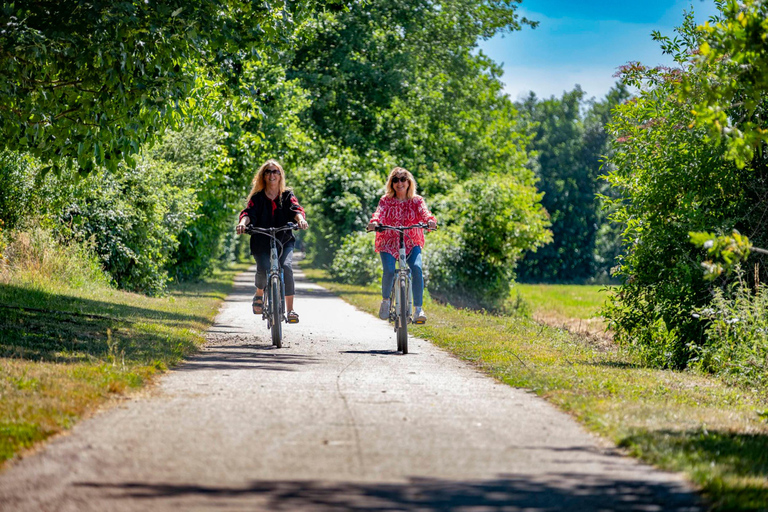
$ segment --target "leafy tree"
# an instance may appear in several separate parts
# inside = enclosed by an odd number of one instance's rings
[[[754,156],[756,148],[761,150],[768,141],[768,127],[765,122],[766,96],[768,87],[768,0],[722,0],[719,4],[721,14],[698,28],[697,36],[701,39],[691,63],[695,70],[687,75],[683,83],[682,96],[693,101],[693,110],[696,122],[707,129],[709,134],[716,139],[724,138],[728,146],[727,157],[734,160],[740,167],[747,166]],[[675,41],[667,41],[668,45],[673,46]]]
[[[490,94],[492,102],[487,110],[493,112],[500,101],[500,85],[496,79],[499,72],[488,60],[471,54],[479,38],[487,38],[499,32],[519,29],[522,24],[533,24],[517,14],[515,1],[443,0],[435,3],[422,0],[397,0],[390,2],[372,2],[344,12],[328,14],[307,25],[297,38],[298,46],[287,77],[299,79],[302,87],[310,93],[311,104],[303,116],[319,136],[339,146],[350,147],[363,152],[373,149],[399,155],[411,167],[416,168],[409,160],[422,149],[411,137],[440,130],[433,137],[444,142],[436,148],[423,148],[427,162],[436,160],[457,135],[450,132],[462,118],[479,114],[478,99],[488,97],[487,88],[497,85],[498,89]],[[442,165],[449,169],[460,159],[454,158],[450,165]],[[463,86],[462,97],[454,94]]]
[[[634,63],[625,69],[625,81],[642,89],[639,97],[617,108],[617,115],[610,128],[615,140],[616,150],[610,161],[612,166],[607,178],[617,192],[612,204],[616,209],[613,217],[626,226],[623,235],[626,248],[618,273],[623,282],[605,313],[615,329],[617,341],[635,349],[649,364],[671,367],[685,367],[701,346],[706,345],[705,324],[694,318],[693,313],[711,302],[713,287],[725,283],[722,279],[714,284],[706,281],[700,265],[703,254],[687,240],[690,231],[729,233],[735,228],[763,247],[765,239],[765,198],[768,191],[768,169],[765,159],[753,159],[748,168],[740,168],[725,158],[726,146],[712,142],[704,129],[695,126],[692,106],[698,98],[682,102],[679,94],[681,82],[694,83],[700,81],[699,68],[687,65],[700,42],[690,14],[679,31],[680,39],[661,39],[665,48],[673,52],[681,69],[649,68]]]
[[[518,269],[519,278],[524,281],[568,281],[581,280],[595,276],[597,272],[596,247],[601,220],[600,211],[601,204],[597,194],[600,189],[601,160],[608,151],[609,137],[604,128],[610,117],[612,108],[629,98],[628,89],[619,85],[610,92],[602,102],[586,101],[584,93],[578,86],[572,91],[565,93],[561,99],[540,100],[533,94],[520,104],[520,109],[530,120],[534,134],[530,147],[537,155],[538,188],[545,194],[541,202],[551,217],[553,242],[535,252],[527,254]]]
[[[120,161],[132,162],[141,145],[170,126],[179,126],[189,113],[220,122],[226,114],[227,96],[241,92],[240,77],[244,62],[280,51],[285,45],[294,14],[303,14],[316,5],[313,1],[285,2],[281,0],[260,3],[247,0],[166,0],[140,1],[43,0],[32,2],[7,2],[1,7],[0,58],[0,126],[3,148],[25,151],[55,166],[69,159],[76,160],[84,173],[100,165],[114,171]]]

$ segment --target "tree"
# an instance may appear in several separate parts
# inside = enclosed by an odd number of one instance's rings
[[[540,100],[533,94],[519,105],[521,112],[529,118],[534,135],[530,148],[537,153],[536,173],[539,179],[538,188],[544,193],[542,204],[549,214],[552,224],[553,242],[525,256],[518,269],[518,277],[524,281],[572,281],[590,278],[597,273],[596,248],[598,232],[605,219],[600,216],[601,203],[597,195],[600,190],[601,160],[608,152],[609,137],[604,127],[610,119],[612,108],[629,98],[628,90],[620,85],[610,91],[602,102],[586,101],[584,93],[578,86],[572,91],[565,93],[561,99]]]
[[[143,1],[41,0],[33,2],[12,2],[3,4],[0,38],[0,127],[3,148],[25,151],[56,167],[67,159],[76,160],[83,173],[102,165],[113,171],[122,160],[131,164],[141,145],[161,133],[165,127],[182,125],[186,116],[193,115],[220,122],[227,116],[227,97],[251,91],[239,81],[245,61],[260,59],[285,47],[294,14],[302,15],[316,5],[312,0],[289,2],[275,0],[269,3],[246,0],[163,0]]]
[[[728,146],[727,157],[735,161],[740,167],[745,167],[754,156],[756,149],[761,150],[768,141],[768,127],[765,122],[766,98],[768,91],[768,0],[722,0],[719,4],[721,14],[697,29],[700,42],[691,61],[693,72],[686,75],[681,92],[683,97],[689,100],[694,99],[692,110],[697,124],[706,128],[710,136],[716,140],[722,138]],[[666,41],[669,47],[675,50],[675,41]]]
[[[684,368],[708,344],[706,324],[693,315],[712,301],[715,288],[729,284],[725,276],[714,282],[706,281],[701,266],[704,253],[689,242],[689,232],[731,233],[735,228],[760,246],[765,246],[768,190],[768,166],[765,158],[755,157],[742,169],[726,157],[727,146],[711,139],[705,129],[696,125],[693,106],[707,93],[702,88],[694,98],[679,94],[684,83],[702,83],[701,69],[689,64],[701,42],[692,19],[688,14],[675,39],[660,38],[665,48],[674,53],[679,68],[648,68],[636,63],[626,66],[624,80],[642,90],[637,98],[618,107],[610,129],[615,139],[615,152],[610,160],[609,182],[615,189],[615,198],[609,202],[615,208],[614,219],[625,226],[623,237],[625,247],[618,273],[622,283],[605,312],[613,327],[619,342],[633,349],[647,362],[657,366]],[[746,274],[746,282],[754,282],[756,275]]]

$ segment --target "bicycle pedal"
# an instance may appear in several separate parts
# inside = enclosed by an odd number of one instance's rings
[[[418,321],[414,321],[414,324],[418,325],[422,325],[426,323],[426,321],[424,320],[416,320]]]
[[[291,319],[287,320],[287,323],[292,324],[298,324],[299,322],[299,320],[297,319]]]

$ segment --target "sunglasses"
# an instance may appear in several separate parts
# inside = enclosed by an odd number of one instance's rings
[[[404,176],[402,177],[393,177],[391,181],[392,184],[395,184],[401,182],[408,182],[408,178]]]
[[[270,174],[280,174],[280,171],[277,169],[265,169],[264,172],[265,175]]]

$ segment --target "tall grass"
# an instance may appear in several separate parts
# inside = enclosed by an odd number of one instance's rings
[[[25,231],[8,232],[0,234],[3,240],[0,244],[0,283],[31,287],[36,289],[67,288],[83,288],[88,286],[105,287],[110,286],[110,278],[102,269],[96,255],[88,245],[66,244],[57,241],[51,232],[38,226]]]

